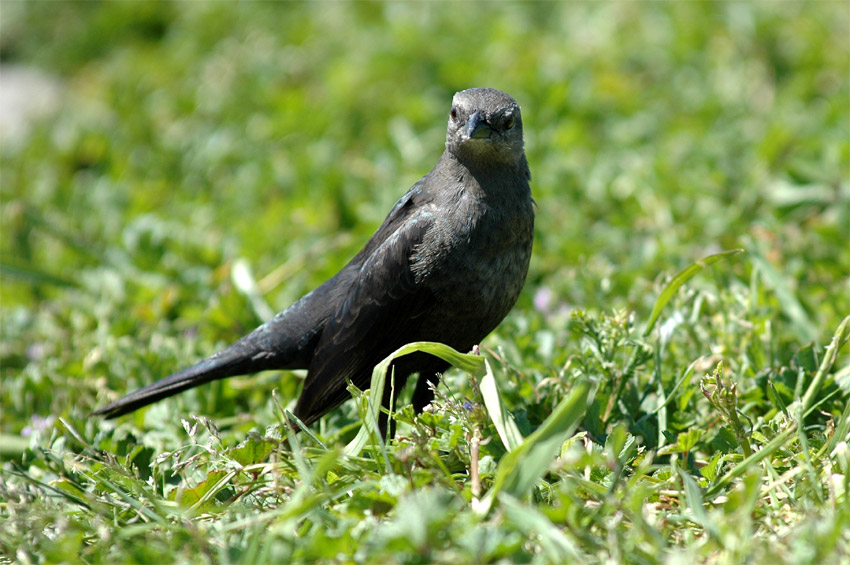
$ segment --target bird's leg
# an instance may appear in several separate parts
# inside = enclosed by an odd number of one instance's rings
[[[439,359],[423,353],[415,353],[395,361],[388,375],[383,396],[383,407],[389,408],[391,398],[393,411],[398,410],[398,396],[411,374],[418,373],[416,386],[413,393],[412,402],[415,412],[420,413],[434,398],[434,392],[428,383],[439,383],[442,372],[449,368],[449,364]],[[379,427],[382,437],[386,437],[388,419],[386,414],[382,413],[379,419]],[[389,422],[390,437],[395,437],[395,421]],[[394,383],[389,377],[394,374]]]

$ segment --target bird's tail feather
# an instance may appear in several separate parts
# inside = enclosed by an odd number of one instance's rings
[[[186,390],[215,380],[262,370],[266,367],[259,366],[256,358],[246,354],[243,343],[238,343],[192,366],[182,370],[123,397],[92,413],[92,415],[114,418],[128,413],[162,399]]]
[[[93,415],[115,418],[167,397],[214,380],[272,369],[308,369],[312,354],[325,322],[335,307],[330,295],[336,276],[316,290],[308,294],[283,312],[218,353],[192,366],[125,396],[94,412]]]

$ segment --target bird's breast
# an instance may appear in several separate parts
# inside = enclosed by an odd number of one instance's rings
[[[515,303],[524,283],[530,259],[533,237],[533,210],[529,199],[527,205],[493,208],[479,202],[437,219],[412,257],[411,266],[419,284],[425,285],[436,298],[436,308],[427,316],[441,321],[442,335],[423,335],[421,339],[441,341],[458,348],[467,348],[481,340],[505,317]]]

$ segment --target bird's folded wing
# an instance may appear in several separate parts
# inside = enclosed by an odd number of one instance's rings
[[[429,211],[402,199],[394,210],[396,218],[389,218],[365,249],[361,265],[338,309],[324,329],[295,412],[307,423],[313,421],[348,398],[347,381],[350,380],[360,388],[366,388],[374,366],[398,347],[417,339],[421,314],[434,305],[435,297],[425,285],[417,281],[411,269],[410,258],[428,230],[433,225],[434,217]]]

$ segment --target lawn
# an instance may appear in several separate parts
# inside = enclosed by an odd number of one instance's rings
[[[833,563],[850,561],[850,317],[850,10],[846,2],[457,3],[3,2],[0,6],[0,84],[18,66],[41,69],[58,83],[59,105],[23,135],[4,139],[0,160],[0,525],[0,563],[231,562],[422,562]],[[405,400],[397,408],[398,434],[387,442],[371,430],[376,406],[365,391],[296,436],[283,424],[296,399],[304,373],[273,371],[211,383],[111,422],[88,416],[93,409],[219,350],[330,277],[360,249],[398,197],[433,166],[443,149],[446,117],[454,91],[487,85],[510,93],[521,104],[536,207],[534,254],[525,288],[514,310],[473,356],[420,345],[454,360],[429,411],[417,416]],[[370,393],[385,379],[378,366]]]

